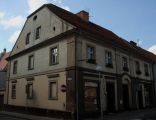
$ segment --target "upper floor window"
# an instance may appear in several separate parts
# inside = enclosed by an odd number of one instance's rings
[[[53,47],[52,49],[51,47],[50,54],[50,65],[58,64],[58,47]]]
[[[33,83],[28,83],[26,86],[27,99],[32,99],[33,97]]]
[[[16,84],[14,83],[12,84],[11,95],[12,99],[16,99]]]
[[[36,34],[35,39],[39,39],[40,38],[41,30],[41,26],[40,26],[36,28]]]
[[[16,74],[17,72],[17,66],[18,62],[16,61],[14,61],[13,64],[13,74]]]
[[[90,63],[95,63],[95,48],[92,46],[88,45],[87,48],[87,62]]]
[[[105,51],[105,57],[106,67],[111,67],[112,69],[113,65],[112,56],[112,52],[108,51]]]
[[[141,73],[140,67],[140,63],[137,61],[135,62],[136,74],[140,75]]]
[[[30,40],[30,33],[31,35],[30,31],[26,36],[26,40],[25,43],[26,45],[29,44]]]
[[[34,55],[30,55],[28,59],[28,70],[30,70],[34,69]]]
[[[123,70],[128,72],[129,71],[128,66],[128,61],[126,57],[124,57],[122,58]]]
[[[145,76],[149,76],[149,69],[148,64],[144,64],[144,68]]]

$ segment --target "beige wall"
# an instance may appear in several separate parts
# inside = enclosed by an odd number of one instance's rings
[[[43,8],[35,14],[29,18],[28,18],[18,39],[17,38],[17,42],[14,47],[11,55],[16,54],[18,52],[28,48],[43,41],[47,40],[47,39],[55,36],[60,34],[60,33],[64,32],[73,28],[74,27],[70,24],[61,19],[54,14],[46,8]],[[41,35],[40,39],[36,40],[35,39],[35,31],[37,27],[38,27],[41,26]],[[28,33],[31,32],[30,39],[30,44],[26,45],[25,46],[25,41],[27,33]],[[36,14],[37,16],[37,18],[35,22],[33,19]],[[54,32],[53,27],[55,27],[55,31]]]
[[[26,78],[17,79],[16,88],[16,99],[12,99],[11,96],[11,91],[12,81],[10,81],[9,86],[9,104],[12,105],[19,106],[32,107],[41,108],[52,109],[59,110],[63,111],[66,110],[66,93],[63,93],[61,90],[61,86],[62,84],[66,85],[66,72],[60,72],[59,75],[61,76],[54,78],[48,78],[47,75],[44,75],[34,76],[34,80],[32,81],[27,81]],[[58,99],[54,100],[50,100],[48,99],[49,91],[49,81],[57,81],[57,83],[58,91],[57,89],[58,95]],[[25,87],[28,82],[32,82],[33,84],[33,99],[27,99],[25,89]]]
[[[129,52],[121,50],[123,49],[116,48],[112,46],[105,44],[101,44],[95,43],[95,39],[93,43],[91,39],[83,38],[85,37],[80,37],[78,38],[77,51],[77,63],[79,66],[91,69],[95,69],[96,71],[96,68],[98,65],[101,66],[101,71],[113,73],[122,74],[124,72],[122,68],[122,57],[127,57],[128,62],[129,72],[126,72],[129,74],[134,77],[139,77],[141,79],[151,80],[152,78],[152,68],[150,63],[138,57],[134,56]],[[95,47],[96,55],[96,64],[93,64],[87,63],[85,59],[87,59],[86,54],[87,53],[86,50],[87,45],[91,45]],[[107,68],[105,65],[105,51],[107,50],[112,52],[113,60],[113,68]],[[135,68],[135,62],[136,60],[140,62],[140,66],[142,74],[140,75],[136,75]],[[145,76],[144,73],[144,63],[147,63],[149,67],[149,76]],[[81,60],[83,61],[80,61]]]
[[[45,72],[51,70],[66,68],[67,66],[67,40],[63,40],[61,41],[53,44],[30,53],[19,57],[11,61],[11,67],[10,71],[11,71],[10,75],[10,79],[17,77],[19,77],[25,75],[37,73],[41,72]],[[59,54],[59,64],[53,65],[49,65],[50,61],[50,48],[54,47],[57,46],[58,46]],[[33,54],[34,56],[34,70],[28,70],[28,57]],[[16,59],[18,62],[17,70],[17,74],[13,74],[13,64]]]

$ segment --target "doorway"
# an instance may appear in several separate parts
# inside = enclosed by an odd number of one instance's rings
[[[85,103],[85,110],[86,112],[90,112],[99,111],[99,101],[100,97],[99,99],[99,94],[100,90],[99,92],[99,87],[98,83],[94,82],[85,82],[85,95],[84,93],[85,97],[84,95]]]
[[[0,95],[0,110],[2,110],[4,102],[4,95]]]
[[[123,93],[123,107],[125,110],[129,110],[129,89],[128,84],[123,84],[122,87],[123,91],[122,89]]]
[[[107,97],[107,111],[110,112],[115,112],[115,87],[114,83],[108,82],[106,83]]]
[[[142,90],[139,90],[138,93],[138,105],[139,109],[142,109],[143,107],[143,97]]]

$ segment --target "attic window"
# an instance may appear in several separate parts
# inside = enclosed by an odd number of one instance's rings
[[[53,30],[54,32],[56,29],[54,25]]]
[[[36,21],[37,17],[37,16],[36,14],[33,18],[33,21]]]

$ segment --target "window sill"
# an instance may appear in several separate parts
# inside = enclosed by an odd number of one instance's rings
[[[149,77],[149,73],[145,73],[145,76],[148,77]]]
[[[34,70],[34,68],[28,68],[28,70]]]
[[[50,66],[57,65],[60,63],[51,63]]]
[[[85,61],[90,64],[96,64],[96,61],[93,59]]]
[[[58,100],[58,98],[48,98],[48,100]]]
[[[105,66],[108,68],[113,68],[113,64],[106,64]]]
[[[125,72],[129,72],[129,68],[127,67],[123,67],[123,71]]]
[[[142,72],[140,71],[136,71],[137,76],[138,75],[141,75]]]
[[[30,97],[32,98],[27,98],[28,100],[32,100],[34,98]]]

